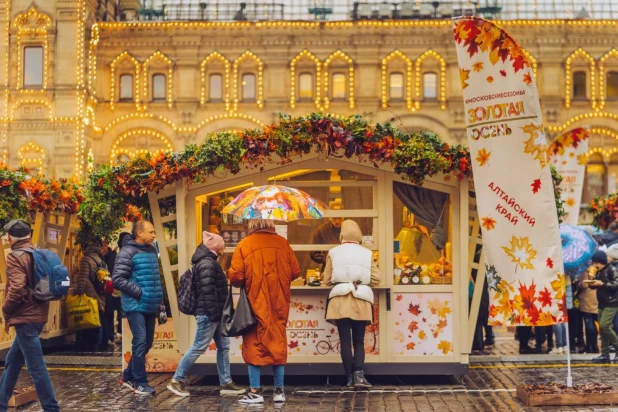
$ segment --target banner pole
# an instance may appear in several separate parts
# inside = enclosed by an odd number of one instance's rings
[[[566,329],[566,333],[567,355],[567,387],[570,388],[573,386],[573,381],[571,371],[571,358],[569,332],[569,327],[568,322],[569,321],[565,322]]]

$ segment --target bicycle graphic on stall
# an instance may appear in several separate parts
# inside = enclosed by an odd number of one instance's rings
[[[327,340],[322,340],[317,342],[316,347],[316,351],[321,355],[325,355],[331,352],[338,354],[340,353],[340,340],[336,339],[331,339],[331,335],[326,335]]]
[[[146,355],[145,362],[146,360],[146,370],[153,372],[163,372],[165,369],[165,364],[157,359],[157,358],[150,357],[150,355]]]

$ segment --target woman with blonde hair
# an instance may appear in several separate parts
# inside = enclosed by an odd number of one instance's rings
[[[287,240],[276,234],[273,220],[251,219],[249,223],[249,235],[239,243],[234,252],[228,274],[231,285],[235,287],[244,287],[258,325],[243,335],[242,354],[248,368],[250,391],[239,398],[239,402],[245,404],[258,404],[264,402],[260,385],[261,366],[273,366],[274,384],[273,402],[284,402],[284,366],[287,362],[287,333],[286,328],[290,306],[291,282],[299,276],[300,270],[297,259]]]
[[[341,226],[340,240],[342,244],[329,251],[324,272],[324,282],[328,285],[333,287],[330,293],[327,307],[326,320],[337,325],[340,340],[341,356],[347,380],[347,388],[366,389],[372,386],[366,379],[364,375],[364,367],[365,353],[364,342],[365,328],[373,321],[373,305],[374,297],[371,287],[379,284],[381,276],[378,268],[373,259],[372,251],[365,247],[361,246],[362,233],[357,223],[351,220],[344,220]],[[352,345],[355,351],[352,355]]]

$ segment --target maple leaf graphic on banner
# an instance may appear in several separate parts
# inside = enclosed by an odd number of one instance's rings
[[[495,227],[496,221],[491,217],[483,217],[482,220],[482,226],[488,231],[493,230]]]
[[[414,333],[417,329],[418,331],[418,322],[416,321],[411,321],[411,322],[408,326],[408,330],[412,333]]]
[[[467,88],[469,84],[465,81],[469,80],[469,78],[470,70],[462,69],[460,67],[460,77],[462,89],[463,89]]]
[[[549,256],[546,260],[546,266],[551,269],[553,269],[554,266],[553,261]]]
[[[554,298],[558,300],[561,300],[565,294],[566,287],[565,278],[562,274],[557,274],[557,279],[550,282],[552,288],[555,293]]]
[[[525,73],[523,76],[523,82],[528,85],[531,85],[532,81],[532,78],[530,73]]]
[[[545,287],[544,289],[539,292],[539,300],[544,308],[546,306],[551,306],[552,302],[551,292]]]
[[[528,310],[533,309],[535,300],[536,286],[533,279],[531,286],[527,288],[525,284],[520,283],[519,290],[522,299],[523,309]]]
[[[452,352],[452,344],[449,342],[445,340],[442,340],[437,346],[438,349],[442,350],[443,354],[446,355],[450,352]]]
[[[410,342],[406,345],[406,349],[409,350],[414,350],[415,346],[415,343],[414,342]]]
[[[531,245],[528,237],[520,237],[512,236],[510,243],[510,247],[502,246],[502,248],[508,257],[510,257],[515,264],[523,269],[534,269],[532,262],[537,255],[537,251]]]
[[[482,70],[484,65],[483,62],[479,61],[475,63],[474,63],[472,67],[474,72],[481,72]]]
[[[413,315],[417,316],[421,314],[422,312],[420,309],[420,304],[417,304],[415,305],[411,303],[409,305],[408,311]]]
[[[587,162],[587,154],[582,154],[577,156],[577,161],[579,165],[585,165]]]
[[[535,125],[533,122],[520,128],[531,137],[528,140],[524,142],[524,153],[531,154],[535,160],[539,162],[542,169],[548,164],[547,148],[545,136],[543,132],[543,125]]]
[[[533,193],[535,194],[538,193],[541,187],[541,183],[540,179],[535,179],[531,185]]]
[[[571,197],[569,197],[565,202],[567,206],[572,207],[575,205],[575,199]]]
[[[477,155],[475,159],[479,164],[480,168],[481,167],[485,166],[488,162],[490,158],[491,154],[491,151],[487,151],[484,147],[477,152]]]

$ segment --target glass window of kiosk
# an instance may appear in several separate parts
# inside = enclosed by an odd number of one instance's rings
[[[393,182],[393,197],[394,261],[394,285],[452,284],[452,276],[453,268],[452,264],[451,225],[451,198],[449,194],[426,188],[399,182]]]
[[[294,285],[301,286],[312,280],[320,280],[325,263],[328,249],[340,244],[340,230],[342,222],[346,219],[351,219],[358,223],[364,238],[366,246],[376,250],[377,241],[372,238],[378,234],[377,221],[377,202],[375,198],[377,191],[377,177],[349,170],[339,169],[330,169],[326,170],[301,170],[269,177],[269,184],[274,183],[297,188],[305,192],[329,206],[325,218],[318,220],[304,220],[281,223],[282,227],[279,230],[286,234],[289,243],[295,251],[301,270],[301,277]]]

